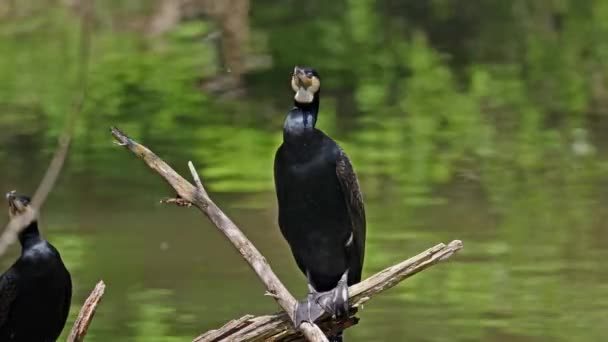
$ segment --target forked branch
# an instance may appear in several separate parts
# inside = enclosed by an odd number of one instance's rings
[[[190,203],[200,209],[233,244],[266,286],[268,295],[273,297],[283,309],[282,313],[256,317],[249,315],[229,322],[219,329],[210,331],[196,338],[194,342],[229,341],[293,341],[305,338],[311,341],[328,341],[322,331],[329,332],[345,329],[357,323],[358,319],[354,315],[357,309],[373,296],[394,286],[403,280],[435,264],[448,258],[463,247],[462,242],[458,240],[453,241],[447,245],[439,244],[407,260],[386,269],[349,288],[350,300],[352,307],[350,317],[341,321],[335,321],[327,317],[322,318],[318,324],[301,323],[298,331],[294,330],[292,323],[296,301],[273,272],[266,260],[240,230],[215,204],[208,195],[192,162],[188,164],[196,185],[193,185],[178,174],[167,164],[146,147],[133,140],[116,128],[111,128],[112,134],[120,146],[124,146],[140,158],[152,169],[162,176],[176,192],[178,197],[167,201],[182,205]]]
[[[111,133],[120,145],[128,149],[141,159],[152,169],[164,178],[171,187],[176,191],[178,198],[191,203],[203,212],[211,221],[230,241],[252,268],[278,303],[289,316],[293,318],[296,301],[272,270],[264,257],[235,224],[222,211],[211,199],[204,189],[192,162],[188,164],[198,186],[193,185],[182,177],[166,163],[147,148],[130,138],[117,128],[112,128]],[[309,341],[328,341],[317,325],[305,322],[300,325],[299,329]]]

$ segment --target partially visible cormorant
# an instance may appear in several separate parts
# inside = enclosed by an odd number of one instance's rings
[[[42,238],[39,232],[36,216],[32,211],[29,197],[16,195],[14,191],[6,194],[9,208],[9,215],[11,219],[30,214],[33,219],[24,226],[18,237],[22,248],[21,256],[17,260],[0,278],[0,341],[41,342],[56,341],[63,329],[69,312],[72,293],[72,286],[70,274],[65,267],[58,251],[48,242]]]
[[[366,228],[364,207],[358,182],[348,157],[336,142],[315,127],[318,115],[320,94],[320,77],[314,69],[295,67],[291,82],[294,93],[294,107],[289,112],[284,124],[283,143],[276,152],[274,168],[275,182],[279,211],[279,224],[283,235],[289,244],[298,266],[308,279],[309,293],[307,299],[299,303],[295,314],[297,327],[303,321],[315,321],[324,311],[340,318],[348,315],[348,286],[360,282],[363,263]],[[341,341],[341,333],[334,337],[334,341]]]

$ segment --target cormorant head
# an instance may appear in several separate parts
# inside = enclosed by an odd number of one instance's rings
[[[312,103],[319,91],[320,87],[320,78],[317,72],[313,69],[309,67],[301,67],[295,66],[291,81],[291,86],[295,93],[294,99],[297,103],[306,104]]]
[[[8,206],[9,218],[12,219],[16,217],[24,216],[27,213],[33,211],[32,207],[30,205],[31,200],[28,196],[18,195],[15,191],[11,191],[6,194],[6,198],[8,202]]]

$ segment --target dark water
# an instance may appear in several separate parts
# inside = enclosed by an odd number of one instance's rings
[[[115,124],[149,147],[187,177],[187,160],[194,161],[214,199],[254,242],[297,297],[305,295],[304,282],[278,229],[272,179],[273,154],[281,140],[282,120],[292,101],[287,78],[294,63],[314,64],[322,74],[323,90],[319,127],[337,139],[349,153],[363,187],[368,217],[368,238],[364,275],[370,275],[438,243],[461,238],[466,248],[448,262],[418,275],[370,302],[360,314],[361,324],[347,332],[348,341],[600,341],[608,334],[607,204],[606,101],[600,79],[608,79],[607,43],[600,39],[608,11],[600,1],[584,5],[567,1],[570,9],[525,7],[515,0],[513,8],[481,1],[478,7],[462,4],[462,10],[440,1],[428,8],[409,2],[310,2],[304,9],[260,1],[251,6],[249,60],[267,59],[235,81],[247,95],[238,99],[198,88],[228,74],[219,65],[216,45],[202,37],[216,29],[213,23],[188,20],[161,37],[148,38],[127,23],[152,10],[136,0],[131,7],[110,2],[96,5],[87,83],[88,92],[66,168],[41,214],[45,235],[60,250],[74,278],[75,290],[70,324],[94,284],[103,278],[108,289],[86,340],[95,341],[184,341],[246,313],[263,314],[278,310],[252,272],[221,234],[198,211],[158,204],[159,200],[174,193],[138,160],[113,144],[107,128]],[[44,4],[19,7],[26,15],[2,19],[0,67],[0,189],[33,192],[46,167],[66,117],[82,87],[78,82],[79,20],[74,13],[51,1]],[[566,22],[554,38],[525,20],[557,14]],[[16,246],[0,262],[7,267],[19,252]]]

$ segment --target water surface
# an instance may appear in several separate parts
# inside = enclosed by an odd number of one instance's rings
[[[107,128],[115,124],[146,145],[188,178],[187,160],[195,162],[213,199],[241,228],[267,258],[275,271],[297,297],[305,295],[304,281],[277,227],[272,175],[273,154],[280,143],[282,122],[291,102],[288,78],[294,63],[317,65],[324,81],[319,127],[337,139],[350,155],[364,191],[368,223],[365,277],[441,242],[462,239],[466,248],[446,263],[423,272],[365,305],[359,326],[347,331],[348,341],[600,341],[608,332],[608,287],[607,248],[608,162],[606,155],[605,99],[587,67],[606,78],[605,42],[593,39],[603,31],[608,13],[598,0],[560,12],[566,25],[558,31],[560,45],[542,29],[528,25],[522,9],[487,5],[461,12],[442,2],[426,8],[383,1],[376,7],[369,1],[310,1],[310,8],[300,9],[263,1],[252,3],[249,30],[252,56],[266,56],[272,64],[254,68],[238,81],[245,95],[239,99],[201,89],[199,85],[227,73],[217,60],[217,45],[203,37],[217,29],[212,22],[186,21],[160,37],[150,38],[120,22],[134,20],[151,10],[138,2],[132,9],[111,2],[96,5],[87,83],[88,93],[67,164],[41,215],[45,236],[58,247],[74,279],[74,296],[70,322],[99,278],[109,286],[86,340],[95,341],[186,341],[243,314],[264,314],[278,310],[256,277],[223,236],[198,211],[159,204],[160,199],[174,195],[169,187],[140,161],[113,143]],[[50,159],[57,137],[80,89],[77,72],[80,25],[77,16],[54,2],[21,8],[30,14],[2,21],[0,72],[0,189],[33,192]],[[16,246],[0,262],[6,268],[19,253]],[[557,9],[524,9],[537,16]],[[593,20],[584,16],[594,9]]]

